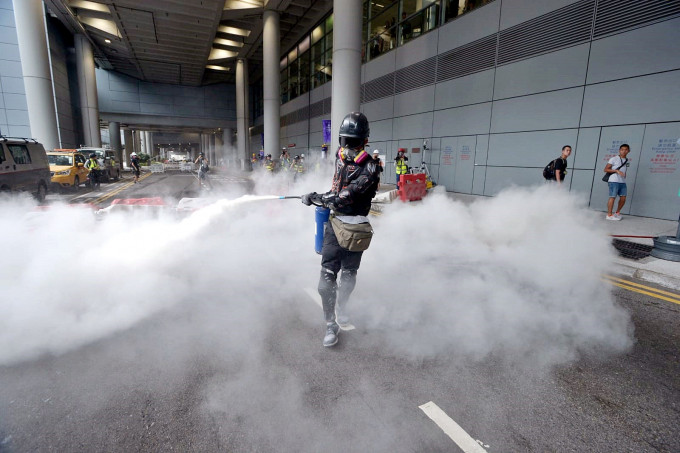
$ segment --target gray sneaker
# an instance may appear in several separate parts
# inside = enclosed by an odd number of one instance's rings
[[[327,323],[327,328],[325,336],[323,340],[323,347],[329,347],[334,346],[338,341],[338,333],[339,327],[337,323],[333,322],[334,323]]]

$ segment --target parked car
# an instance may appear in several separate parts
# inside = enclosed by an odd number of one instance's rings
[[[107,183],[110,179],[119,180],[121,171],[119,164],[121,164],[114,159],[115,155],[113,150],[105,148],[87,147],[83,147],[78,149],[83,155],[88,156],[93,153],[97,154],[97,159],[101,168],[100,180]]]
[[[58,149],[58,150],[47,152],[47,156],[50,167],[51,177],[51,182],[53,186],[62,188],[71,187],[78,189],[81,184],[86,182],[89,170],[85,166],[86,159],[83,154],[74,149]]]
[[[51,178],[47,156],[43,145],[32,139],[6,137],[0,135],[0,192],[28,191],[32,193],[39,202],[44,201]]]

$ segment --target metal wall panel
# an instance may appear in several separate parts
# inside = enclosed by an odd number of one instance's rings
[[[369,140],[374,141],[383,141],[392,140],[393,130],[393,122],[397,120],[389,119],[384,120],[372,121],[369,117],[370,135]],[[337,143],[338,139],[337,137],[331,137],[332,143]]]
[[[453,191],[455,179],[455,175],[456,151],[458,147],[458,137],[441,137],[441,149],[439,163],[439,178],[437,183],[445,187],[447,191]]]
[[[583,95],[583,87],[562,90],[497,101],[494,102],[491,126],[491,132],[528,131],[578,127]]]
[[[432,134],[433,122],[433,112],[420,113],[422,114],[411,115],[404,117],[395,117],[393,121],[393,137],[390,138],[397,140],[406,139],[416,137],[430,137],[437,134]],[[386,137],[382,139],[388,139],[391,137]]]
[[[470,193],[472,190],[476,145],[476,136],[458,137],[456,149],[456,159],[454,165],[455,174],[453,188],[453,192]]]
[[[571,175],[570,191],[586,201],[589,199],[593,184],[597,185],[594,176],[594,170],[582,170],[579,169],[571,171]]]
[[[434,111],[434,123],[432,127],[432,136],[438,137],[456,135],[485,134],[489,132],[489,123],[491,115],[491,103],[486,103],[443,110]]]
[[[454,79],[442,82],[436,84],[435,95],[435,108],[437,110],[491,101],[494,87],[494,70],[490,69],[485,71]]]
[[[542,170],[548,162],[560,156],[562,146],[567,145],[575,146],[578,129],[562,129],[557,130],[499,134],[492,134],[489,139],[489,147],[487,164],[491,166],[530,167],[535,169],[536,173],[542,177]],[[568,167],[572,167],[571,161]]]
[[[401,116],[432,111],[434,107],[435,85],[431,85],[419,89],[413,90],[394,96],[394,107],[393,111],[395,116]]]
[[[599,144],[601,128],[583,128],[579,129],[577,141],[572,154],[573,168],[586,169],[594,169],[596,164],[597,152]]]
[[[477,195],[484,195],[484,188],[486,181],[486,172],[487,166],[475,166],[474,169],[473,181],[472,194]]]
[[[439,29],[435,29],[420,37],[411,41],[404,45],[396,48],[396,51],[390,52],[395,54],[395,69],[405,68],[410,65],[418,63],[429,58],[437,55],[437,46],[439,33]],[[434,66],[432,70],[434,73]]]
[[[588,67],[588,58],[589,44],[583,44],[498,67],[496,71],[494,94],[494,99],[499,99],[573,87],[583,85],[585,80]]]
[[[680,18],[672,20],[618,34],[605,38],[593,41],[588,69],[588,84],[676,69],[680,68],[680,53],[677,46],[680,41]]]
[[[645,127],[643,143],[641,149],[633,193],[628,199],[630,203],[630,213],[634,215],[671,220],[678,220],[680,213],[680,200],[679,196],[680,184],[680,123],[651,124]],[[634,153],[632,149],[629,155]]]
[[[396,67],[396,52],[392,51],[393,52],[388,52],[382,55],[378,58],[370,61],[363,65],[362,66],[362,83],[365,83],[395,71]]]
[[[680,121],[680,111],[677,100],[680,99],[680,70],[586,86],[581,123],[581,127],[661,122]]]
[[[532,168],[498,167],[488,166],[486,173],[486,183],[484,189],[484,195],[490,196],[494,196],[503,190],[513,186],[530,187],[545,183],[541,173],[537,174],[536,169]]]
[[[390,96],[382,99],[367,103],[361,105],[360,109],[367,117],[370,123],[377,120],[390,119],[394,116],[394,97]]]
[[[590,198],[590,207],[595,210],[606,211],[607,207],[608,193],[608,184],[600,180],[604,174],[604,169],[609,159],[613,156],[618,155],[618,150],[621,144],[625,143],[629,144],[631,150],[628,156],[630,167],[628,167],[626,180],[628,196],[632,196],[635,189],[637,169],[639,165],[641,148],[645,127],[644,125],[629,125],[631,126],[603,127],[601,133],[598,152],[597,163],[595,170],[593,188]],[[623,210],[622,214],[629,214],[631,204],[629,199]]]

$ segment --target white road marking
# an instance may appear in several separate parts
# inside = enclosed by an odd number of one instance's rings
[[[431,401],[418,407],[443,430],[445,434],[449,436],[465,453],[486,453],[485,449],[481,447],[479,443],[469,435],[453,420],[433,402]]]
[[[319,307],[322,307],[322,303],[321,298],[317,291],[314,290],[310,288],[304,288],[305,291]],[[352,324],[348,324],[343,327],[341,325],[340,329],[346,331],[353,330],[356,328]]]

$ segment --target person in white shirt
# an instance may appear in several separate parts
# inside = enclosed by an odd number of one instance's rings
[[[609,159],[604,171],[611,174],[608,181],[609,197],[607,207],[608,209],[606,219],[611,220],[620,221],[622,217],[620,213],[625,203],[627,194],[626,177],[627,168],[631,165],[627,158],[630,148],[628,144],[622,144],[619,149],[619,155]],[[617,195],[619,197],[618,206],[616,212],[612,212]]]

